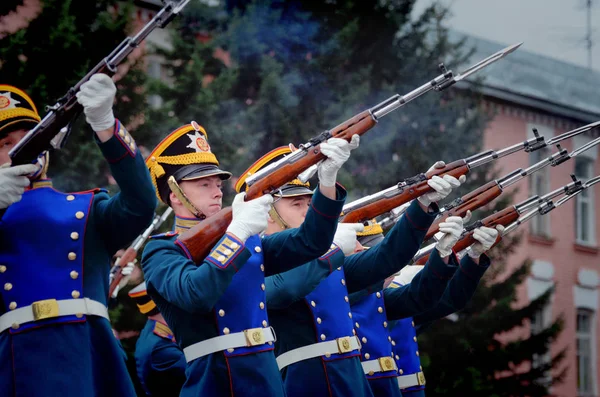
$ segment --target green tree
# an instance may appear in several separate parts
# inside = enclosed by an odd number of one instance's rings
[[[80,1],[66,0],[42,0],[42,9],[38,16],[31,21],[27,27],[0,39],[0,81],[19,87],[28,93],[35,102],[41,116],[45,115],[45,107],[53,104],[61,97],[91,69],[115,48],[132,28],[132,2],[122,2],[114,0]],[[65,148],[51,156],[50,174],[60,188],[67,190],[87,189],[93,187],[106,185],[107,168],[105,162],[93,141],[91,128],[86,124],[83,115],[75,121],[73,131]],[[124,79],[118,82],[119,89],[114,115],[127,124],[145,107],[144,92],[134,88],[143,86],[145,75],[134,64]]]

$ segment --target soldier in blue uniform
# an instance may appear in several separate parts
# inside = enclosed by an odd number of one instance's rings
[[[112,332],[107,312],[108,276],[112,254],[135,238],[152,220],[156,204],[148,171],[133,139],[113,114],[112,108],[116,87],[107,75],[95,75],[81,87],[77,96],[84,109],[87,121],[95,132],[94,138],[120,187],[121,192],[110,199],[107,193],[98,189],[84,192],[65,194],[53,189],[50,180],[36,179],[21,197],[0,200],[10,204],[0,222],[0,358],[0,389],[5,396],[135,396],[134,389],[126,369],[118,343]],[[34,104],[24,92],[14,87],[0,85],[0,161],[7,162],[8,152],[40,119]],[[0,197],[6,197],[5,186],[0,185]],[[47,162],[35,174],[44,173]],[[24,169],[21,176],[32,170]]]
[[[145,281],[131,290],[128,294],[136,303],[141,313],[148,317],[146,324],[142,330],[136,343],[135,358],[138,377],[147,396],[158,397],[178,396],[185,381],[186,361],[183,352],[176,343],[174,336],[152,299],[148,296]]]
[[[183,245],[176,240],[177,233],[218,212],[221,207],[221,182],[232,174],[220,169],[215,155],[210,151],[205,130],[194,122],[173,132],[156,147],[147,160],[160,199],[172,207],[176,215],[175,232],[150,240],[144,251],[142,262],[149,294],[166,320],[183,350],[187,361],[186,379],[181,396],[281,396],[285,394],[273,352],[274,333],[267,318],[264,280],[266,276],[291,269],[314,259],[326,252],[331,244],[346,194],[344,189],[335,185],[337,171],[349,157],[351,150],[358,146],[358,135],[350,143],[341,139],[331,139],[321,145],[321,151],[327,157],[318,167],[322,182],[314,195],[302,227],[262,238],[257,235],[267,227],[267,213],[273,198],[269,195],[245,202],[243,193],[236,195],[233,204],[233,219],[225,234],[202,263],[194,263]]]
[[[410,285],[415,276],[425,268],[421,266],[412,266],[402,269],[399,276],[393,279],[389,277],[382,286],[383,290],[374,294],[359,293],[351,297],[353,316],[362,320],[360,328],[356,328],[358,334],[371,335],[374,343],[361,351],[363,367],[375,396],[396,396],[412,394],[423,395],[425,380],[420,363],[417,339],[418,326],[422,325],[462,309],[472,296],[482,275],[489,266],[489,258],[481,255],[492,246],[498,234],[498,230],[482,227],[475,230],[475,237],[478,242],[469,249],[470,254],[462,259],[439,302],[429,310],[410,316],[403,304],[402,300],[398,299]],[[369,367],[369,360],[382,352],[389,351],[391,346],[395,363],[395,370],[378,372],[375,363]],[[374,246],[383,240],[382,229],[375,223],[371,228],[359,234],[359,241],[366,246]],[[375,309],[380,306],[384,307],[383,314]],[[379,326],[382,322],[389,325],[383,329]],[[370,349],[379,350],[375,355]],[[379,362],[379,366],[383,369],[383,365]],[[385,288],[391,283],[391,288]]]
[[[354,396],[372,395],[358,359],[360,342],[353,334],[353,321],[349,303],[349,292],[360,290],[394,273],[410,260],[420,245],[426,230],[433,221],[438,209],[432,202],[447,196],[461,182],[449,176],[446,180],[439,178],[432,182],[435,192],[423,198],[424,203],[415,201],[409,209],[404,221],[399,223],[379,249],[347,257],[356,247],[356,227],[340,224],[334,239],[334,244],[326,255],[301,267],[273,277],[268,282],[267,306],[272,323],[278,334],[276,346],[277,361],[281,370],[288,396],[314,395],[319,396]],[[438,257],[434,257],[428,271],[421,276],[422,283],[411,290],[409,299],[424,310],[436,302],[434,291],[439,291],[438,299],[445,288],[446,276],[454,272],[455,265],[446,263]],[[267,234],[276,235],[283,229],[301,225],[306,205],[296,206],[300,200],[296,195],[307,196],[309,192],[290,187],[273,206]],[[457,231],[463,227],[461,222],[454,227]],[[238,191],[243,187],[238,180]]]

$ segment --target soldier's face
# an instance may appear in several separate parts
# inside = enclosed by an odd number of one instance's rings
[[[0,165],[12,162],[8,154],[13,147],[25,136],[28,131],[23,129],[19,130],[10,132],[0,140]]]
[[[209,217],[220,211],[222,207],[222,199],[223,195],[222,190],[222,181],[220,177],[216,176],[211,176],[189,181],[181,181],[179,184],[181,188],[189,200],[204,214]],[[179,202],[171,192],[171,202],[174,204]],[[188,212],[188,217],[193,217],[193,215],[183,208],[184,210]]]
[[[302,196],[284,198],[280,199],[274,204],[275,208],[283,220],[292,228],[300,227],[304,221],[307,212],[309,208],[312,196],[308,195]]]

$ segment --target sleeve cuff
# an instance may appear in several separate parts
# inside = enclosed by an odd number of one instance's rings
[[[489,267],[491,263],[490,259],[486,254],[482,254],[479,259],[479,264],[475,263],[471,257],[467,255],[462,259],[460,263],[460,267],[461,271],[471,278],[475,279],[479,279],[483,276],[485,272]]]
[[[230,234],[226,234],[216,245],[214,249],[210,253],[206,260],[215,266],[220,269],[227,269],[231,265],[237,270],[250,258],[251,254],[245,247],[244,243]]]
[[[104,156],[109,162],[113,163],[119,161],[127,156],[136,157],[138,151],[136,143],[119,120],[115,120],[115,125],[113,135],[107,142],[100,142],[94,133],[94,137]]]
[[[338,218],[342,211],[345,201],[347,194],[346,190],[340,185],[336,183],[336,200],[332,200],[328,198],[321,194],[319,188],[316,189],[311,201],[311,206],[315,212],[322,216],[329,218]]]
[[[431,225],[435,219],[439,212],[439,208],[436,203],[431,203],[432,211],[426,212],[421,208],[417,200],[413,200],[407,210],[405,214],[412,225],[412,226],[418,230],[428,230]]]
[[[441,279],[448,279],[452,278],[454,274],[458,267],[458,263],[455,255],[451,254],[448,258],[449,258],[449,264],[444,263],[437,249],[434,249],[431,253],[428,262],[425,266],[425,270],[429,266],[431,266],[431,269],[436,276]]]

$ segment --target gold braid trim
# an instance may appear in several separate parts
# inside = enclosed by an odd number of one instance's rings
[[[41,119],[39,115],[31,110],[23,108],[13,108],[5,110],[0,110],[0,122],[5,120],[23,116],[31,118],[39,122]]]
[[[381,226],[373,219],[374,220],[371,220],[369,225],[365,226],[364,230],[361,232],[357,232],[357,236],[361,237],[364,236],[368,236],[380,234],[383,234],[383,230]]]

